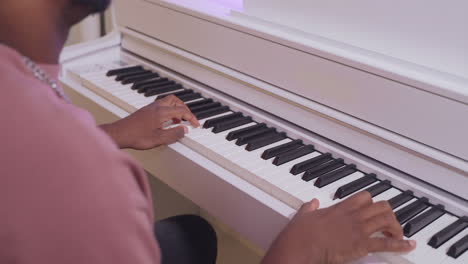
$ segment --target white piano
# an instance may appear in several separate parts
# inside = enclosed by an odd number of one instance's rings
[[[468,263],[468,121],[468,35],[466,31],[468,5],[466,1],[386,1],[360,0],[356,1],[206,0],[114,0],[116,30],[100,40],[67,48],[62,56],[63,68],[61,80],[66,87],[96,104],[100,108],[116,117],[123,117],[165,95],[174,94],[183,100],[201,120],[203,128],[193,129],[179,143],[135,154],[147,170],[264,250],[302,204],[314,198],[319,198],[323,207],[332,205],[361,190],[369,190],[376,201],[389,200],[408,237],[418,241],[418,249],[408,254],[377,254],[371,259],[387,263],[433,263],[437,264]]]

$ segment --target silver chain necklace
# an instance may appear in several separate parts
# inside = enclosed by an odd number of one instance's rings
[[[36,78],[37,79],[45,83],[52,88],[57,95],[57,96],[61,98],[68,103],[71,103],[71,101],[67,95],[60,89],[58,83],[52,78],[40,67],[30,59],[28,57],[24,56],[22,58],[23,62],[28,69]]]

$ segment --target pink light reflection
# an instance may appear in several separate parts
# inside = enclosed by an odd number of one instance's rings
[[[244,4],[244,0],[213,0],[216,2],[222,5],[235,10],[238,11],[243,11]]]

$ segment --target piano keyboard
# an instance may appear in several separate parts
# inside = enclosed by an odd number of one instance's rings
[[[433,205],[424,197],[415,197],[410,190],[401,190],[393,186],[391,181],[379,179],[377,175],[364,172],[357,169],[355,164],[350,164],[330,153],[323,153],[315,149],[313,145],[290,137],[265,123],[256,122],[254,118],[237,111],[232,111],[230,107],[205,96],[196,90],[185,88],[183,84],[141,66],[133,66],[109,70],[108,67],[95,66],[78,69],[74,72],[85,86],[115,103],[126,110],[132,112],[149,104],[155,100],[170,95],[174,95],[183,100],[200,121],[201,128],[191,128],[182,142],[201,154],[206,156],[268,193],[296,209],[313,198],[319,199],[322,207],[327,207],[337,203],[355,193],[365,190],[370,192],[374,201],[388,200],[403,228],[405,236],[417,241],[417,249],[410,253],[391,257],[392,263],[468,263],[468,217],[458,217],[446,211],[442,205]]]

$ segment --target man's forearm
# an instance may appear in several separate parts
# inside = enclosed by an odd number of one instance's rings
[[[121,126],[120,122],[123,120],[120,120],[113,123],[100,125],[99,127],[107,134],[111,137],[118,147],[122,149],[127,148],[129,148],[130,144],[124,139],[128,137],[124,135],[124,131],[121,127]]]

